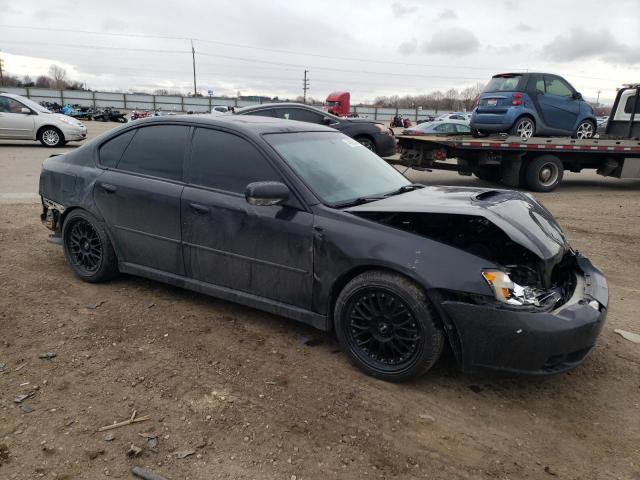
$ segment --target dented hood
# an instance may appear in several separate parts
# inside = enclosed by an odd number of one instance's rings
[[[480,216],[485,218],[502,230],[511,240],[527,249],[542,260],[548,266],[558,263],[570,248],[562,230],[550,213],[530,195],[517,191],[473,188],[430,186],[345,209],[351,213],[365,212],[384,212],[433,213]]]

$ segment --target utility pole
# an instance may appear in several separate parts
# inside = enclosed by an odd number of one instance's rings
[[[193,67],[193,77],[194,93],[194,97],[195,97],[197,93],[196,78],[195,56],[195,51],[192,39],[191,40],[192,57]]]
[[[308,75],[308,70],[304,69],[303,89],[303,103],[306,103],[306,98],[307,92],[309,89],[310,80],[308,78],[307,73]]]
[[[601,90],[598,90],[597,93],[597,98],[596,105],[599,106],[599,99],[601,92]]]
[[[1,57],[0,60],[0,86],[3,86],[4,84],[3,73],[4,61]]]

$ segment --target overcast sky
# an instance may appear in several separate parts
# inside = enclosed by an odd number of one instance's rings
[[[557,73],[566,77],[586,98],[594,100],[601,89],[601,100],[612,101],[617,87],[626,82],[640,81],[640,28],[640,0],[537,0],[533,2],[502,0],[414,1],[350,0],[256,0],[160,2],[156,0],[82,2],[62,0],[51,2],[0,0],[0,54],[9,73],[35,76],[46,73],[52,62],[64,66],[70,79],[85,82],[89,88],[103,90],[149,90],[165,88],[191,92],[193,88],[189,37],[195,40],[198,89],[205,94],[210,88],[217,94],[260,94],[290,98],[301,94],[303,69],[309,69],[311,96],[322,99],[332,90],[350,90],[354,101],[372,100],[378,95],[415,94],[485,83],[495,73],[524,69]],[[73,33],[62,29],[101,33]]]

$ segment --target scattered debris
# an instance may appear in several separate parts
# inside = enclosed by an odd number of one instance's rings
[[[146,443],[146,447],[150,450],[155,453],[158,453],[158,449],[159,441],[157,437],[153,437],[155,438],[149,438]]]
[[[0,373],[4,372],[5,368],[6,368],[6,363],[0,362]]]
[[[614,332],[618,334],[627,340],[630,341],[634,343],[640,344],[640,334],[638,334],[631,332],[619,329],[614,329]]]
[[[97,449],[93,450],[85,450],[86,455],[90,460],[94,460],[99,456],[105,453],[104,449]]]
[[[110,442],[116,439],[115,435],[113,433],[108,433],[104,438],[105,441]]]
[[[66,422],[65,422],[64,426],[67,427],[71,426],[74,422],[75,424],[75,419],[70,419]]]
[[[132,474],[135,476],[140,478],[144,480],[167,480],[166,478],[152,471],[136,466],[132,468]]]
[[[42,359],[51,359],[56,357],[57,355],[56,353],[52,352],[44,352],[39,354],[39,358]]]
[[[553,471],[549,465],[546,465],[544,468],[545,473],[546,473],[553,476],[557,476],[557,474],[554,470]]]
[[[481,387],[481,386],[473,384],[472,385],[468,385],[468,388],[475,393],[480,393],[485,390]]]
[[[132,457],[136,457],[140,456],[142,452],[142,448],[139,447],[133,444],[131,444],[131,445],[127,452],[127,456]]]
[[[156,438],[158,437],[158,434],[143,432],[137,434],[142,437],[147,439]]]
[[[27,362],[23,362],[23,363],[16,367],[15,370],[15,371],[19,371],[23,368],[29,363]]]
[[[152,302],[153,303],[149,303],[146,308],[149,309],[155,306],[156,304]]]
[[[9,458],[9,450],[7,445],[5,444],[0,444],[0,467],[4,463],[8,462]]]
[[[37,393],[36,390],[32,390],[32,391],[26,394],[20,395],[14,398],[14,402],[17,403],[21,403],[25,400],[32,397]]]
[[[435,422],[435,417],[432,416],[427,414],[419,414],[418,417],[422,420],[426,422]]]
[[[179,459],[183,459],[196,453],[194,450],[185,450],[181,451],[177,451],[173,453],[174,456]]]
[[[318,335],[314,335],[312,336],[303,336],[302,335],[301,340],[304,345],[312,347],[316,346],[321,345],[324,341],[322,337]]]
[[[24,404],[20,405],[20,408],[23,413],[28,413],[26,414],[33,412],[35,409],[31,406],[27,404]]]
[[[147,415],[140,417],[136,417],[137,411],[134,410],[130,418],[127,420],[119,422],[109,425],[101,427],[97,430],[100,432],[117,428],[141,422],[150,420],[151,417]]]
[[[93,310],[98,308],[105,303],[106,303],[106,300],[101,300],[95,303],[96,304],[87,305],[86,308]]]

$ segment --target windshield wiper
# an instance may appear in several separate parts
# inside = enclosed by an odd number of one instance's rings
[[[366,197],[359,197],[355,199],[344,202],[333,204],[334,208],[342,208],[355,206],[374,201],[381,200],[385,198],[384,196],[370,196]]]
[[[384,195],[386,197],[400,194],[418,189],[423,188],[424,188],[424,185],[420,184],[408,184],[402,186],[396,190],[388,193]]]

